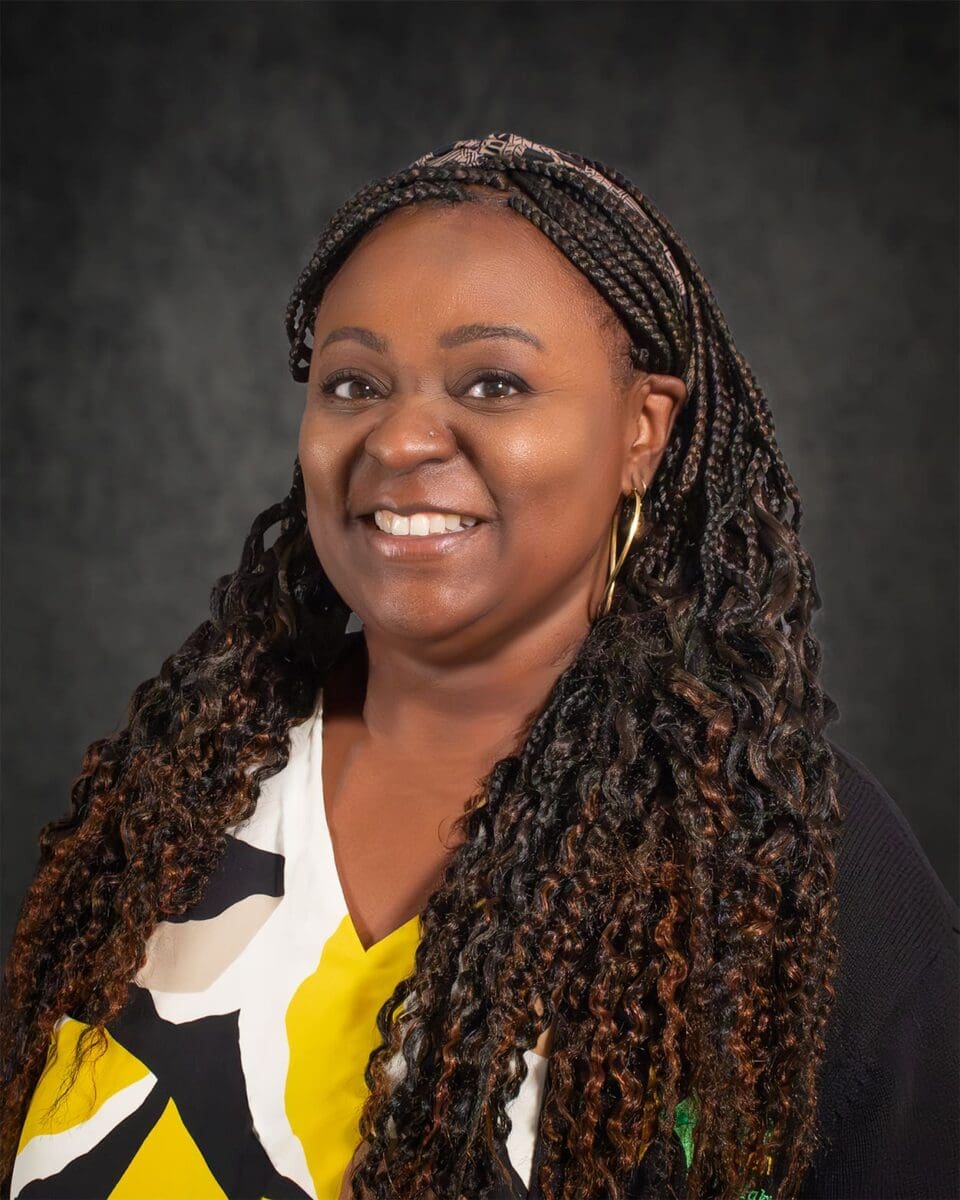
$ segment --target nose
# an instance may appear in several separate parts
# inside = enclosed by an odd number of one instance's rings
[[[390,412],[385,411],[365,440],[365,450],[386,469],[396,472],[408,471],[422,463],[432,461],[443,461],[456,455],[457,445],[455,435],[433,404],[420,402],[398,403]]]

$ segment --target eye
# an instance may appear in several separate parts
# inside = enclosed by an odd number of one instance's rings
[[[349,386],[354,383],[375,393],[375,387],[361,376],[348,369],[342,369],[331,374],[323,383],[320,388],[321,394],[345,401],[357,401],[372,398],[368,395],[341,394],[340,388],[345,385]]]
[[[475,378],[468,391],[485,383],[493,383],[505,387],[513,388],[516,392],[521,393],[529,391],[528,387],[521,379],[509,372],[491,369],[483,372]],[[478,399],[507,399],[512,397],[502,392],[498,395],[487,395],[474,397]]]

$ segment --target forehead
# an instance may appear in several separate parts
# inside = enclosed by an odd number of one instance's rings
[[[477,320],[486,314],[538,322],[543,329],[569,330],[570,326],[594,326],[610,310],[593,286],[552,241],[518,213],[503,206],[502,195],[498,201],[445,205],[427,202],[396,209],[363,237],[327,286],[317,319],[347,308],[393,310],[434,312],[444,320],[453,308]]]

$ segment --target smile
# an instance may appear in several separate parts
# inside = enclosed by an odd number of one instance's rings
[[[432,534],[457,531],[477,524],[477,518],[472,516],[462,516],[456,513],[424,512],[407,515],[402,515],[387,509],[378,509],[372,514],[374,522],[383,532],[398,536],[426,536]]]
[[[374,551],[385,558],[408,560],[432,558],[462,551],[475,542],[489,522],[483,521],[457,529],[440,532],[418,534],[390,533],[378,527],[372,515],[359,519],[365,538]]]

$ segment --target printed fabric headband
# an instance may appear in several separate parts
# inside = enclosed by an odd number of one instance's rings
[[[482,166],[486,160],[494,160],[547,161],[565,165],[588,177],[635,213],[641,226],[648,229],[651,225],[650,218],[630,195],[577,154],[558,150],[509,132],[494,132],[481,139],[463,139],[441,147],[414,160],[409,166],[436,166],[457,163],[473,166]],[[686,288],[680,271],[668,248],[663,246],[664,255],[674,278],[681,301],[686,298]]]

